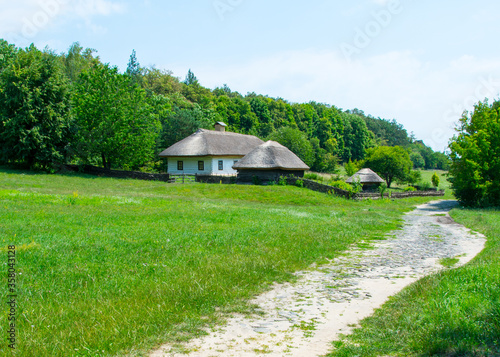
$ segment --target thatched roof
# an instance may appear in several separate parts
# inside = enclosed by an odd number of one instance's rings
[[[352,176],[345,181],[348,183],[353,183],[359,176],[360,182],[360,183],[365,184],[374,184],[381,183],[385,182],[380,176],[370,169],[369,168],[365,168],[360,170]]]
[[[206,156],[243,156],[247,154],[255,148],[264,142],[255,136],[239,134],[231,132],[211,131],[212,130],[199,129],[198,131],[184,139],[174,144],[159,154],[160,157],[180,157],[185,156],[189,157]]]
[[[308,170],[309,168],[306,164],[291,151],[282,145],[274,141],[267,141],[267,142],[259,146],[246,155],[245,157],[233,165],[233,169],[272,169],[295,170]]]

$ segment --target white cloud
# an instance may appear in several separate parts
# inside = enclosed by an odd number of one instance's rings
[[[109,16],[116,13],[120,13],[125,11],[125,6],[115,1],[109,0],[20,0],[12,1],[0,0],[0,7],[3,9],[0,13],[0,36],[21,46],[31,42],[39,33],[53,26],[61,19],[74,18],[82,20],[88,29],[94,32],[102,32],[103,28],[94,24],[91,19],[96,16]]]
[[[200,64],[192,67],[197,76],[203,84],[212,88],[227,83],[231,89],[244,93],[254,92],[282,98],[295,102],[315,101],[328,103],[346,109],[359,108],[370,114],[388,119],[394,119],[403,124],[408,131],[414,131],[416,136],[437,150],[445,150],[450,137],[454,134],[454,126],[464,109],[472,109],[473,104],[486,96],[492,99],[498,98],[500,91],[500,78],[492,78],[493,73],[500,73],[500,59],[492,60],[479,60],[473,57],[458,58],[444,67],[439,67],[421,60],[418,53],[410,52],[393,52],[349,62],[340,53],[333,51],[321,52],[310,50],[279,53],[265,58],[256,59],[237,65]],[[172,68],[177,74],[187,72],[187,68]]]

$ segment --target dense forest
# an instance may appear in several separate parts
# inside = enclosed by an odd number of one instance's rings
[[[232,90],[226,85],[212,90],[202,86],[191,69],[183,80],[176,77],[170,71],[151,67],[141,67],[134,50],[131,54],[127,69],[123,74],[117,68],[102,62],[94,49],[85,49],[75,42],[66,53],[57,54],[49,49],[39,50],[33,44],[25,50],[0,39],[0,162],[26,165],[32,168],[53,169],[64,163],[90,164],[103,167],[149,171],[163,171],[166,165],[157,155],[160,151],[201,128],[211,129],[216,121],[224,121],[230,131],[276,140],[289,147],[315,171],[332,173],[338,164],[365,159],[368,149],[383,146],[402,147],[409,153],[414,168],[447,169],[449,158],[443,153],[435,152],[407,133],[403,126],[395,121],[366,115],[360,109],[345,110],[323,103],[291,103],[281,98],[272,98],[254,93],[241,94]]]

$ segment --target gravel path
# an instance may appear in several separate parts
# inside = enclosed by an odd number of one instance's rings
[[[485,241],[484,236],[470,231],[452,220],[447,212],[456,205],[456,201],[434,201],[406,214],[404,228],[388,235],[386,239],[372,244],[373,249],[354,248],[346,255],[332,261],[329,265],[296,273],[300,278],[296,284],[277,284],[269,291],[255,298],[252,302],[258,305],[261,313],[249,317],[233,316],[227,320],[227,325],[216,328],[206,336],[192,341],[182,347],[184,353],[169,345],[162,346],[159,350],[152,353],[151,357],[167,357],[188,356],[192,357],[235,356],[318,356],[328,353],[331,348],[331,342],[337,338],[339,333],[348,333],[361,319],[370,315],[392,295],[424,276],[442,269],[439,260],[443,258],[458,258],[459,262],[455,266],[462,265],[469,261],[483,249]]]

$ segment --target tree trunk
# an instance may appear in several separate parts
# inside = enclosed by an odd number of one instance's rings
[[[107,161],[106,160],[105,154],[103,153],[101,154],[102,158],[102,163],[104,168],[109,169],[108,165],[109,165]]]

